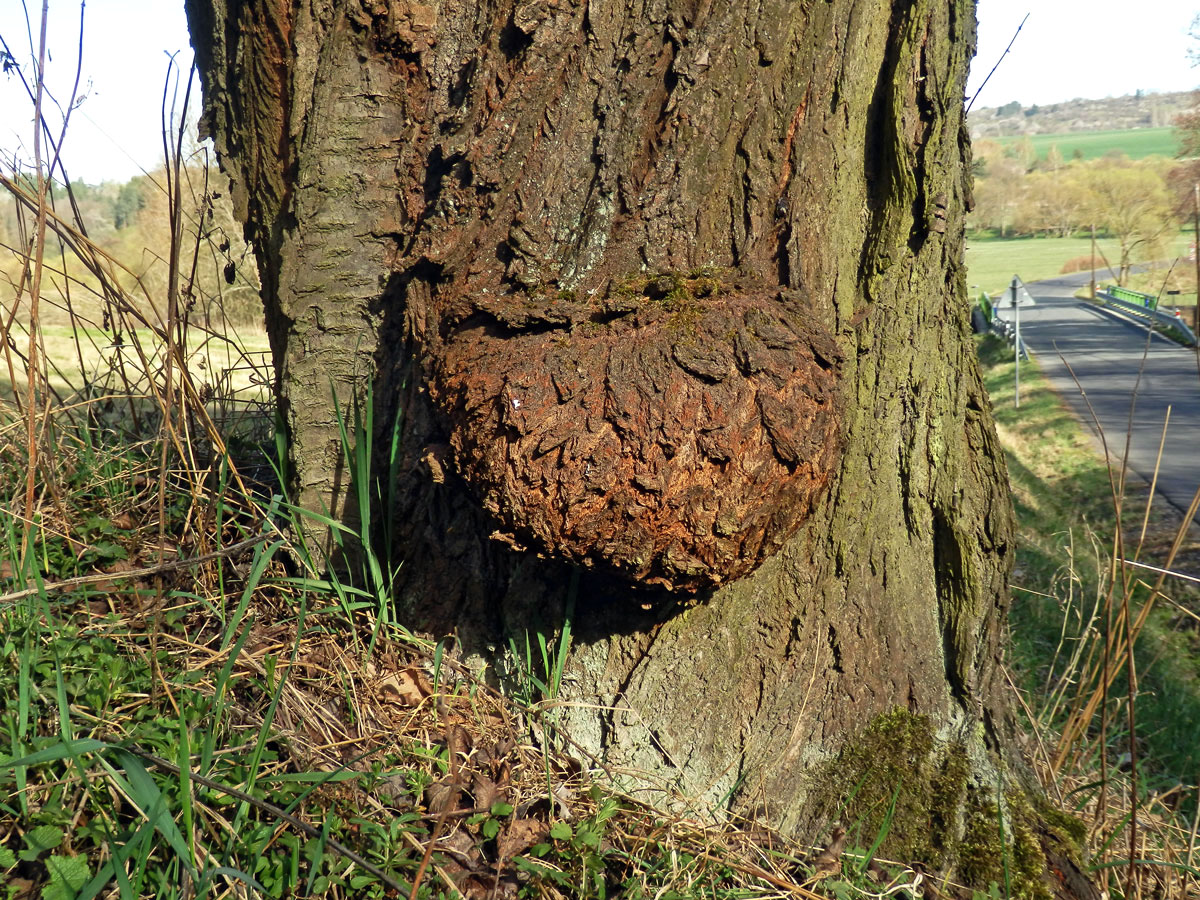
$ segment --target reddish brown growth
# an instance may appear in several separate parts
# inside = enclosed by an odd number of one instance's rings
[[[697,297],[711,290],[712,280],[663,276],[594,304],[559,298],[475,298],[473,313],[450,330],[431,373],[431,395],[449,421],[456,466],[500,524],[500,536],[579,564],[602,567],[644,584],[695,591],[746,575],[772,554],[810,513],[839,462],[841,417],[834,342],[804,319],[795,297],[778,289],[737,289],[719,296]]]

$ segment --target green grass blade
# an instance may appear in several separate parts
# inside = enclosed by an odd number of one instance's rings
[[[255,549],[253,562],[241,597],[223,637],[220,649],[221,653],[228,648],[233,636],[248,608],[253,597],[254,590],[258,587],[267,566],[275,555],[285,542],[281,539],[266,545],[258,545]]]
[[[114,752],[114,756],[126,773],[131,800],[136,804],[175,853],[181,863],[194,874],[195,870],[190,861],[190,851],[176,823],[169,813],[167,801],[141,760],[127,751],[117,748]]]
[[[113,745],[94,739],[78,739],[71,741],[65,741],[16,759],[0,760],[0,766],[17,768],[33,766],[83,754],[113,747]]]
[[[154,832],[153,824],[146,820],[139,827],[129,841],[122,845],[110,843],[112,858],[105,862],[94,877],[81,890],[74,900],[93,900],[109,884],[110,880],[116,880],[121,900],[134,900],[137,896],[125,870],[125,862],[141,849]]]
[[[864,873],[890,831],[894,817],[897,802],[900,791],[900,785],[898,784],[892,796],[888,812],[880,826],[872,844],[859,866],[859,873]]]
[[[177,756],[177,766],[179,770],[180,810],[188,851],[187,862],[194,869],[197,863],[194,839],[194,801],[190,771],[190,732],[186,716],[181,714],[179,718],[179,742]]]

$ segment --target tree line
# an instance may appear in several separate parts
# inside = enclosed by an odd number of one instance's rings
[[[974,144],[974,204],[967,227],[976,235],[989,233],[1000,237],[1033,236],[1067,237],[1096,228],[1097,235],[1114,239],[1119,244],[1119,279],[1123,285],[1134,262],[1166,256],[1180,225],[1190,221],[1192,206],[1191,168],[1188,163],[1156,156],[1133,161],[1118,150],[1094,160],[1066,159],[1053,144],[1044,158],[1038,157],[1029,138],[1005,145],[985,139]]]
[[[181,169],[182,187],[183,250],[189,263],[192,312],[206,322],[213,313],[212,304],[220,305],[221,316],[242,325],[261,324],[262,311],[257,270],[232,210],[226,179],[215,168],[196,158]],[[171,225],[163,168],[127,180],[88,184],[74,179],[69,186],[57,180],[48,187],[48,203],[69,219],[72,207],[78,210],[78,220],[86,224],[87,239],[125,267],[117,276],[127,289],[139,281],[147,298],[165,297]],[[34,224],[31,214],[7,191],[0,196],[0,249],[8,251],[0,261],[0,273],[12,283],[17,281]],[[63,258],[52,243],[48,246],[52,293],[64,291],[63,273],[86,288],[82,295],[73,300],[88,309],[87,287],[95,288],[86,272],[63,268]],[[37,197],[37,181],[26,173],[11,176],[26,196]]]

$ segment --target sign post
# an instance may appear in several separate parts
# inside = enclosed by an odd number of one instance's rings
[[[1014,315],[1014,327],[1015,339],[1014,343],[1015,361],[1015,390],[1014,394],[1015,408],[1020,408],[1020,356],[1021,348],[1020,325],[1020,307],[1018,297],[1019,278],[1014,274],[1011,284],[1011,299]]]

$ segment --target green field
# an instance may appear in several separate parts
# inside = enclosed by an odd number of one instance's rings
[[[1131,159],[1140,159],[1154,155],[1174,158],[1179,152],[1179,143],[1174,127],[1165,127],[1111,131],[1096,131],[1033,135],[1030,139],[1039,159],[1045,158],[1051,146],[1056,146],[1065,161],[1075,158],[1077,150],[1083,159],[1099,158],[1113,151],[1123,153]],[[1004,147],[1024,140],[1020,136],[995,139]]]
[[[1070,260],[1089,256],[1091,243],[1088,237],[1055,238],[1045,237],[998,238],[968,237],[966,255],[969,288],[973,296],[984,290],[993,295],[1006,287],[1015,273],[1024,281],[1030,282],[1061,275],[1064,264]],[[1119,245],[1115,239],[1097,239],[1098,255],[1103,254],[1115,267],[1119,259]],[[1189,234],[1181,232],[1172,249],[1174,254],[1184,257],[1179,271],[1192,267],[1185,259],[1192,238]],[[1099,269],[1096,276],[1098,282],[1112,281],[1114,277],[1105,269]]]
[[[129,383],[140,384],[145,366],[137,354],[135,344],[145,348],[151,370],[159,369],[162,341],[147,328],[125,334],[122,348],[114,347],[110,333],[97,329],[73,329],[65,325],[50,325],[42,328],[41,350],[50,361],[49,382],[57,391],[67,394],[83,385],[85,372],[89,379],[113,380],[117,370],[116,361],[122,359]],[[243,400],[266,401],[266,387],[271,381],[269,343],[263,328],[245,327],[231,332],[233,340],[207,338],[198,328],[190,331],[187,358],[190,372],[197,385],[205,384]],[[12,397],[13,388],[7,368],[0,365],[0,400]],[[17,347],[24,347],[27,337],[17,329],[14,338]],[[27,385],[22,372],[18,371],[18,386],[23,392]]]

